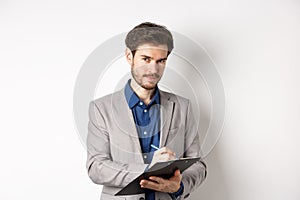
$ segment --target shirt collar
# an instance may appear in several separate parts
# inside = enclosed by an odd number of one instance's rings
[[[130,108],[131,109],[136,106],[139,102],[143,102],[136,94],[132,89],[130,85],[131,79],[129,79],[126,85],[124,91],[125,89],[125,97],[128,104]],[[160,104],[160,97],[158,88],[156,85],[155,92],[155,93],[153,97],[148,105],[149,106],[150,106],[156,103],[156,104]]]

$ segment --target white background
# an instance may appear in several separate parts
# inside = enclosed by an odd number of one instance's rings
[[[115,35],[129,30],[134,26],[144,21],[150,21],[163,24],[169,28],[190,37],[205,47],[216,63],[224,84],[226,97],[226,119],[222,136],[214,149],[206,159],[208,166],[208,178],[191,199],[220,200],[279,200],[283,199],[294,200],[300,199],[300,127],[300,58],[300,2],[295,0],[269,1],[157,1],[77,1],[73,0],[49,1],[16,1],[1,0],[0,5],[0,118],[1,122],[0,157],[0,199],[6,200],[23,199],[37,200],[70,199],[99,199],[101,187],[94,184],[88,178],[85,167],[86,153],[80,142],[73,119],[72,107],[74,83],[82,64],[90,53],[104,41]]]

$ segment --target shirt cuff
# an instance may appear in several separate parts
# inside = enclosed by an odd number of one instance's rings
[[[169,193],[172,197],[172,199],[178,199],[178,197],[179,197],[183,194],[184,186],[181,180],[179,191],[178,189],[178,191],[173,193]]]

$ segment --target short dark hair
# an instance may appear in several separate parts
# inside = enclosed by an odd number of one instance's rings
[[[168,55],[169,55],[174,47],[172,34],[171,33],[165,26],[160,25],[149,22],[145,22],[138,25],[131,30],[127,35],[125,41],[126,46],[130,49],[134,56],[135,53],[138,47],[141,45],[149,43],[151,44],[158,45],[164,44],[167,45],[168,49]]]

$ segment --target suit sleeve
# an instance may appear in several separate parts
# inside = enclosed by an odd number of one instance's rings
[[[89,108],[89,121],[88,126],[87,149],[87,160],[86,165],[89,176],[94,183],[108,186],[121,187],[125,186],[144,171],[147,165],[142,163],[120,163],[112,160],[110,152],[110,134],[106,128],[105,119],[98,106],[93,102],[91,102]]]
[[[185,132],[186,136],[185,145],[185,157],[199,157],[200,155],[200,145],[197,123],[195,123],[193,115],[191,108],[190,101],[188,104],[186,119],[186,127]],[[194,190],[205,180],[207,172],[206,170],[206,166],[203,160],[201,158],[201,160],[193,165],[182,173],[182,180],[184,187],[182,198],[187,198],[192,191]]]

